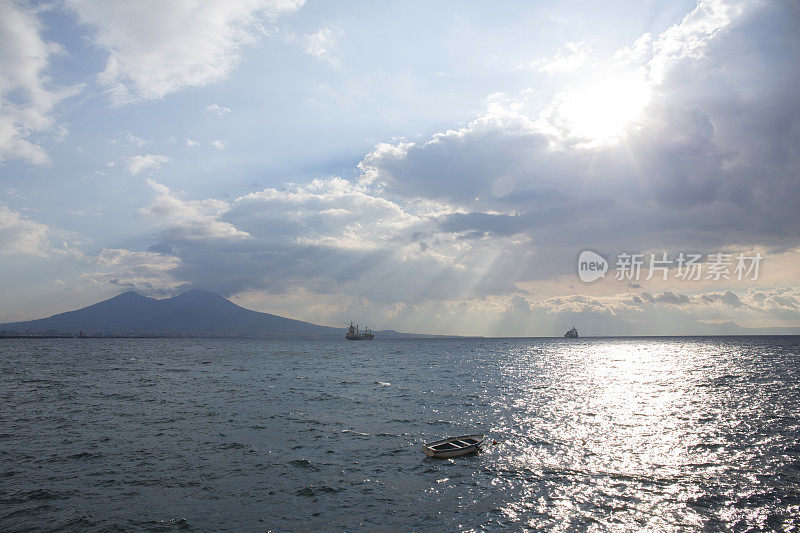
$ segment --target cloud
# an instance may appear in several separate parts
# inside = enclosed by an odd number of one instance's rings
[[[426,141],[380,145],[361,162],[362,181],[395,199],[427,198],[451,205],[454,212],[437,219],[439,230],[482,236],[519,236],[528,240],[538,259],[524,270],[547,277],[556,272],[545,264],[543,253],[558,261],[588,246],[610,251],[689,247],[704,248],[761,244],[788,246],[795,244],[800,222],[790,205],[800,199],[800,184],[795,176],[800,157],[790,146],[800,143],[800,105],[794,94],[800,75],[795,57],[800,53],[800,44],[790,29],[800,23],[798,11],[783,5],[748,3],[733,8],[722,2],[703,2],[683,21],[657,37],[644,39],[587,73],[586,87],[573,89],[588,100],[576,108],[585,119],[598,120],[578,127],[566,107],[573,93],[559,93],[544,108],[526,91],[516,97],[496,95],[489,100],[486,113],[461,128],[439,132]],[[619,108],[633,102],[636,111],[614,138],[592,143],[591,135],[610,123],[605,114],[606,98]],[[630,94],[643,96],[639,101],[613,89],[616,83],[630,84]],[[573,263],[562,262],[562,273]],[[590,89],[605,88],[594,96]]]
[[[199,145],[199,143],[198,141],[193,139],[187,138],[185,143],[187,147],[195,147]]]
[[[759,290],[749,290],[743,300],[749,308],[755,308],[762,311],[790,317],[796,319],[800,314],[800,288],[794,287],[782,287],[773,289]]]
[[[229,215],[237,224],[247,227],[275,227],[280,224],[285,231],[282,239],[272,238],[286,242],[298,242],[345,249],[373,249],[384,245],[422,220],[399,205],[374,195],[367,189],[355,186],[349,181],[339,178],[317,179],[306,185],[282,189],[269,188],[237,198]]]
[[[141,147],[149,143],[150,141],[146,139],[136,136],[129,132],[126,132],[125,137],[125,142],[129,145],[133,145]]]
[[[207,239],[213,240],[229,238],[236,239],[243,239],[248,237],[247,233],[239,230],[229,223],[224,221],[220,218],[229,208],[229,203],[217,200],[189,201],[181,199],[170,191],[168,187],[148,178],[147,183],[157,194],[155,200],[148,206],[142,210],[143,214],[150,215],[165,223],[165,237],[180,241],[187,241]]]
[[[178,259],[172,275],[185,282],[256,301],[259,295],[294,317],[313,299],[314,315],[338,322],[346,312],[390,317],[396,327],[473,334],[561,334],[572,324],[593,324],[595,334],[720,332],[718,323],[734,320],[743,325],[799,324],[796,295],[692,286],[692,292],[666,287],[623,283],[602,290],[578,284],[574,271],[577,251],[591,248],[612,256],[619,251],[718,251],[759,248],[776,254],[796,249],[800,223],[795,213],[800,194],[796,171],[800,163],[800,106],[794,93],[800,82],[800,46],[792,29],[800,25],[797,11],[778,4],[745,3],[733,8],[722,2],[704,2],[680,23],[658,36],[644,35],[612,56],[586,62],[586,79],[557,93],[545,104],[529,89],[517,95],[494,94],[487,101],[486,111],[473,121],[422,140],[379,144],[361,160],[354,180],[331,177],[255,191],[231,201],[186,198],[151,180],[157,198],[143,211],[159,226],[159,241],[149,249]],[[608,109],[622,109],[625,120],[609,117]]]
[[[145,294],[162,295],[170,295],[186,286],[183,282],[174,277],[173,273],[180,263],[179,259],[169,255],[151,252],[132,251],[125,249],[104,249],[94,260],[95,264],[103,268],[103,271],[90,273],[85,276],[94,284],[101,285],[111,285],[138,291]]]
[[[673,305],[681,305],[690,303],[689,297],[685,295],[677,295],[670,291],[666,291],[659,295],[652,295],[646,292],[642,293],[640,301],[662,304]]]
[[[0,203],[0,254],[21,255],[44,258],[58,258],[74,260],[82,260],[85,255],[74,245],[81,242],[70,232],[61,230],[31,219],[11,209]]]
[[[0,4],[0,91],[0,163],[10,159],[23,159],[37,165],[48,165],[50,160],[36,135],[56,129],[52,110],[60,101],[80,91],[81,85],[65,88],[53,88],[46,73],[52,57],[63,53],[63,48],[56,43],[45,41],[42,36],[43,28],[35,7],[8,0],[2,0]],[[66,131],[63,127],[55,135],[64,135]]]
[[[746,9],[760,8],[755,2],[716,0],[701,0],[695,9],[685,16],[680,24],[673,25],[652,42],[652,56],[649,60],[651,75],[656,83],[660,83],[671,67],[686,59],[702,59],[706,54],[706,48],[719,38]],[[617,54],[619,58],[637,51],[637,45],[642,46],[642,41],[638,41],[632,49],[626,49]]]
[[[591,60],[592,51],[590,46],[583,42],[569,42],[564,45],[566,52],[560,52],[552,57],[538,59],[531,62],[528,66],[547,74],[556,74],[573,72],[578,69],[586,66]]]
[[[215,140],[211,141],[211,143],[217,150],[221,150],[225,148],[226,142],[225,140]]]
[[[264,31],[263,26],[281,16],[295,12],[303,4],[302,0],[234,0],[226,2],[179,0],[170,3],[168,7],[157,1],[129,2],[124,0],[67,0],[66,5],[77,13],[80,22],[92,28],[94,44],[108,53],[107,65],[97,79],[106,89],[113,102],[119,104],[133,101],[160,99],[169,94],[188,87],[203,86],[226,78],[239,60],[244,47],[254,44]]]
[[[744,305],[739,296],[732,292],[733,291],[728,290],[721,293],[712,293],[706,294],[702,296],[705,300],[712,303],[715,302],[720,302],[727,305],[734,307],[741,307]]]
[[[228,294],[253,289],[269,290],[278,293],[303,290],[324,294],[340,291],[359,291],[371,299],[383,302],[411,301],[477,293],[484,294],[510,290],[508,270],[493,267],[493,261],[506,243],[485,241],[466,242],[460,236],[432,231],[432,221],[444,213],[443,206],[434,202],[399,204],[381,197],[375,191],[340,178],[329,178],[300,186],[290,185],[282,189],[269,188],[243,196],[230,203],[212,199],[188,201],[178,198],[164,186],[151,182],[159,197],[143,211],[153,217],[161,227],[161,241],[150,250],[176,255],[182,261],[177,274],[184,280]]]
[[[226,107],[222,107],[216,104],[211,104],[206,107],[206,110],[221,116],[225,114],[230,113],[231,109]]]
[[[145,170],[154,170],[165,164],[171,160],[168,156],[149,154],[144,155],[138,155],[127,158],[125,161],[128,172],[132,175],[136,175]]]
[[[0,253],[29,255],[42,257],[47,256],[50,245],[48,237],[50,230],[46,225],[30,220],[0,203]]]
[[[658,294],[633,295],[624,293],[600,296],[573,295],[533,300],[519,296],[491,301],[472,301],[460,307],[466,314],[477,315],[477,310],[482,308],[487,317],[494,317],[507,334],[560,335],[572,324],[577,324],[582,334],[589,335],[618,335],[639,334],[668,335],[679,332],[683,334],[748,333],[747,327],[781,326],[786,327],[797,326],[800,322],[800,288],[750,290],[737,293],[729,290],[684,294],[668,291]],[[501,312],[496,309],[487,314],[488,307],[500,308]],[[501,326],[499,319],[509,323]]]
[[[316,32],[305,37],[305,49],[307,53],[323,61],[327,62],[333,66],[338,68],[338,58],[334,56],[332,51],[336,41],[337,33],[328,28],[322,28]],[[337,32],[341,35],[341,29]]]

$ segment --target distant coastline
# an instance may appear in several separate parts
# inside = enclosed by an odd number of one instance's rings
[[[232,339],[238,338],[267,339],[305,338],[310,339],[344,339],[347,328],[320,325],[247,309],[237,305],[218,294],[210,291],[195,289],[173,297],[158,300],[130,291],[90,306],[40,319],[20,322],[0,324],[0,338],[209,338]],[[580,337],[692,337],[758,335],[800,335],[800,327],[771,327],[749,328],[730,322],[711,324],[701,324],[693,331],[677,335],[671,333],[663,327],[652,327],[652,331],[635,334],[625,323],[609,322],[592,329],[608,334],[597,335],[591,330],[584,332]],[[375,331],[375,340],[407,338],[500,338],[516,339],[537,338],[559,338],[563,325],[556,325],[552,336],[469,336],[422,333],[407,333],[389,329]],[[574,316],[569,321],[580,324],[581,316]]]
[[[326,335],[314,335],[308,334],[302,335],[274,333],[270,335],[255,336],[235,335],[152,335],[143,334],[131,335],[72,335],[68,334],[38,335],[12,335],[0,334],[0,339],[208,339],[253,340],[291,339],[300,340],[340,340],[342,336]],[[692,339],[722,337],[800,337],[800,333],[704,333],[700,334],[668,335],[595,335],[581,337],[581,340],[604,339],[659,339],[682,338]],[[550,339],[557,340],[565,338],[559,335],[531,337],[495,337],[483,335],[441,335],[421,333],[405,333],[396,332],[385,336],[380,340],[424,340],[428,339],[479,340],[517,340]]]
[[[344,339],[343,335],[321,334],[306,334],[278,333],[259,335],[223,335],[201,334],[176,334],[172,335],[164,334],[91,334],[77,335],[68,333],[40,334],[8,334],[0,332],[0,339],[225,339],[258,340],[281,339],[312,340],[340,340]],[[406,333],[389,330],[377,332],[383,334],[379,340],[417,339],[514,339],[537,338],[559,338],[557,337],[496,337]]]

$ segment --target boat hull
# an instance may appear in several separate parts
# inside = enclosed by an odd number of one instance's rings
[[[479,451],[484,440],[484,435],[476,434],[447,438],[422,445],[423,451],[428,457],[435,458],[448,458],[461,456],[475,453]]]
[[[346,339],[349,340],[372,340],[374,336],[375,335],[346,335]]]

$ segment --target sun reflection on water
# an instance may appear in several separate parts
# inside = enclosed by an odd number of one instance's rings
[[[493,431],[503,437],[503,443],[492,453],[499,469],[493,483],[509,485],[509,492],[523,495],[506,502],[500,511],[511,522],[527,521],[556,530],[567,530],[575,527],[668,530],[700,527],[707,522],[705,507],[752,496],[756,492],[751,473],[743,474],[736,464],[744,453],[751,457],[754,451],[730,444],[730,432],[746,422],[746,409],[764,409],[764,405],[735,406],[735,382],[746,369],[737,368],[736,354],[723,353],[716,346],[694,341],[620,340],[604,342],[578,341],[565,348],[564,343],[535,349],[521,346],[510,352],[504,365],[508,383],[517,387],[493,402],[500,419]],[[716,515],[732,521],[745,518],[749,523],[763,522],[767,512],[732,507]],[[708,484],[724,478],[728,482],[709,491]],[[725,381],[724,389],[714,385]]]

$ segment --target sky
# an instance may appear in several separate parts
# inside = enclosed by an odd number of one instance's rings
[[[560,336],[573,325],[584,335],[800,332],[800,4],[794,1],[444,2],[321,2],[297,0],[172,1],[72,0],[34,2],[0,1],[0,322],[27,320],[82,307],[130,290],[161,299],[195,288],[213,290],[248,308],[332,326],[356,323],[402,331],[497,336]]]

